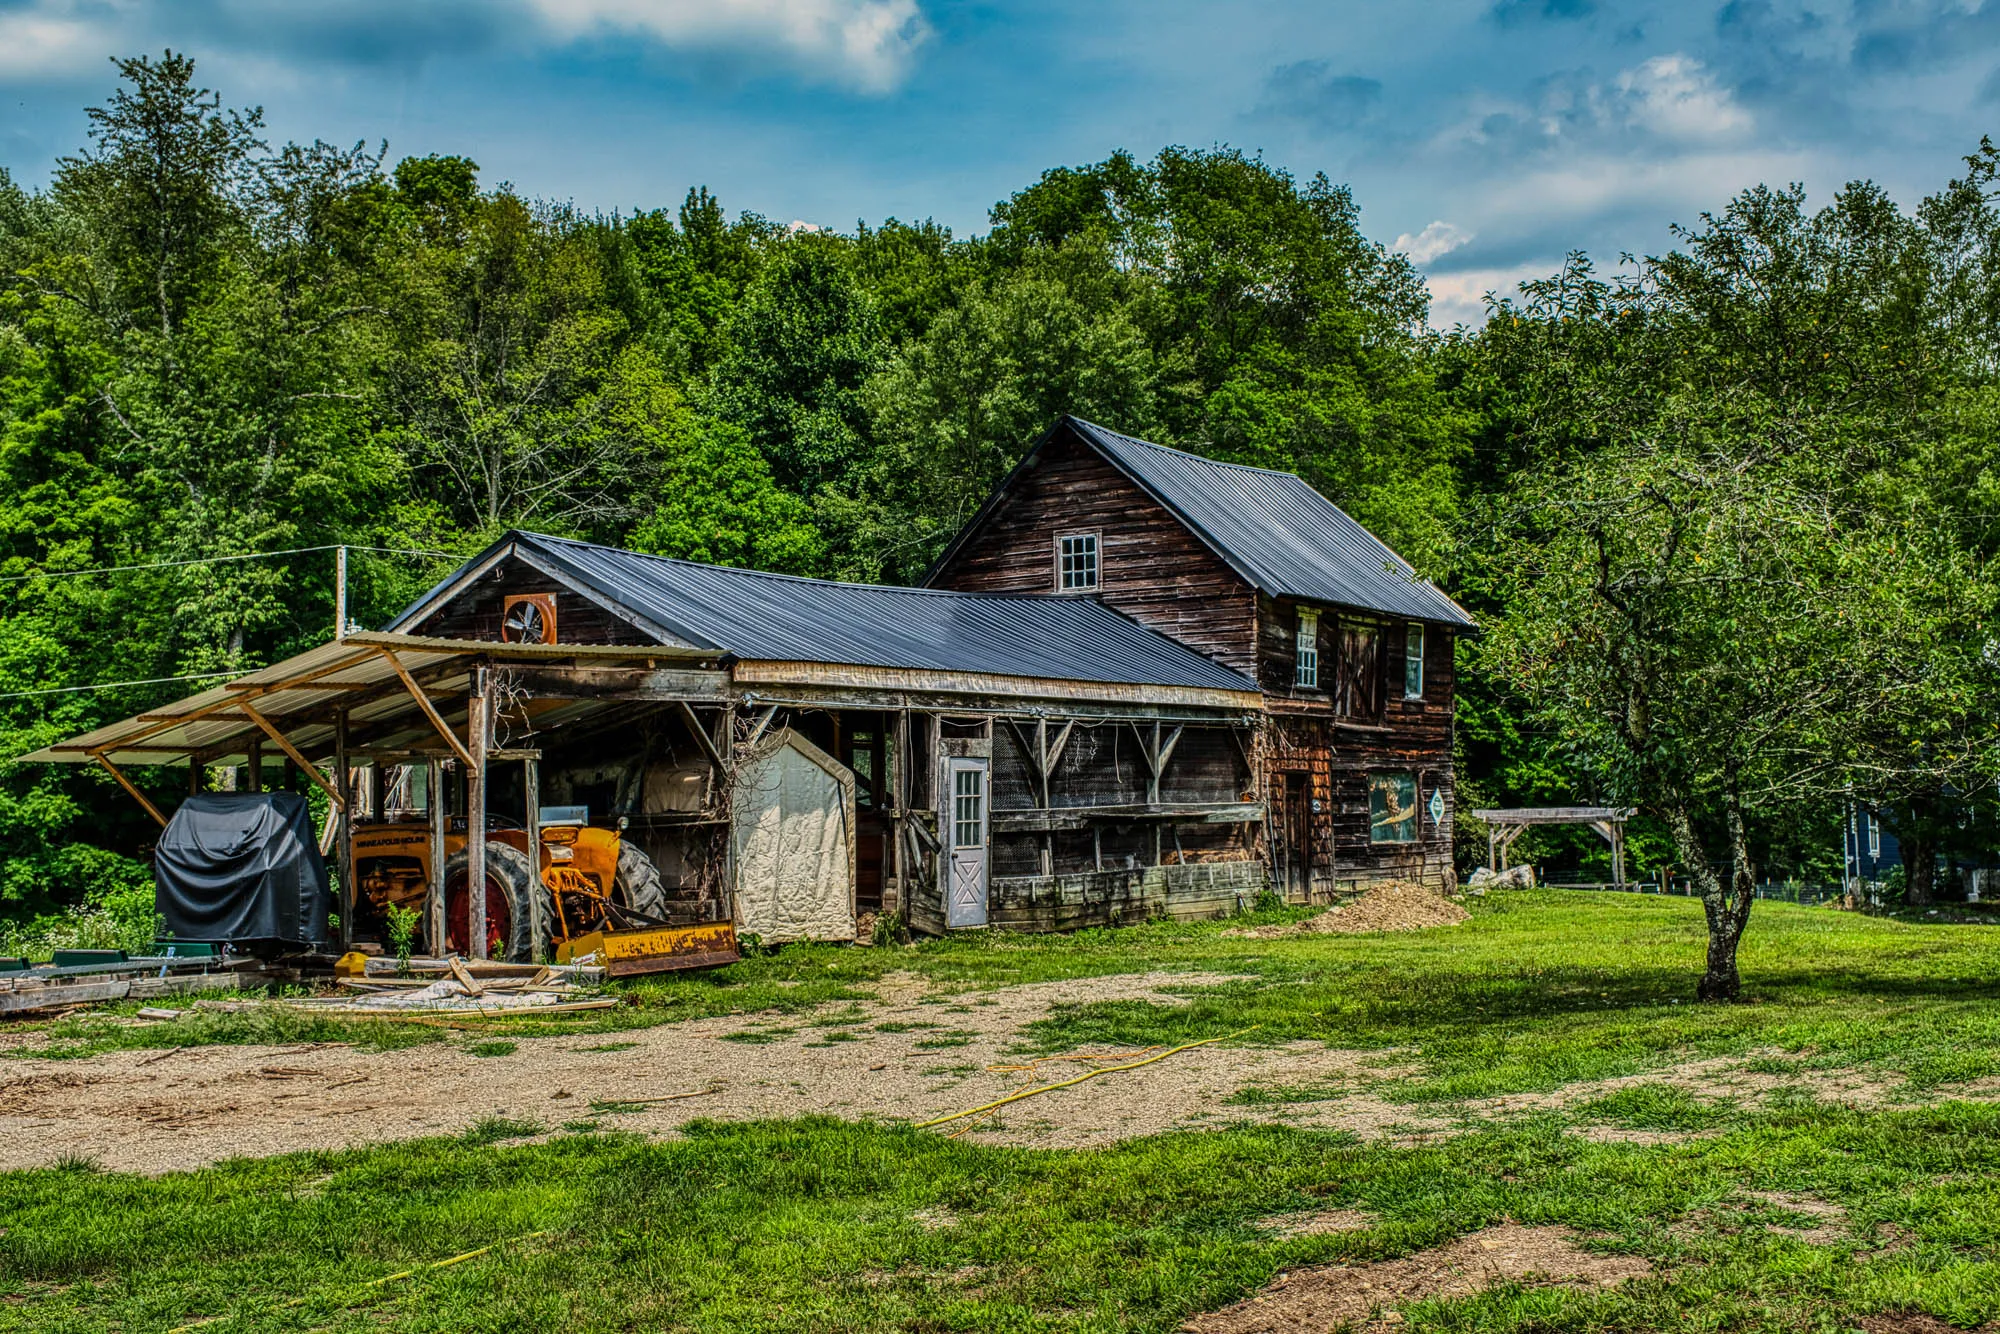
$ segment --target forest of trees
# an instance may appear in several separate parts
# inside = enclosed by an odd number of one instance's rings
[[[1757,188],[1679,231],[1673,252],[1598,275],[1585,258],[1495,304],[1481,329],[1432,332],[1422,276],[1363,232],[1349,191],[1223,147],[1055,168],[993,207],[984,236],[891,219],[847,233],[779,225],[693,188],[678,205],[607,216],[521,195],[460,156],[391,159],[385,146],[270,145],[259,115],[202,89],[188,59],[130,59],[80,147],[33,192],[0,179],[0,756],[191,691],[198,681],[46,694],[51,688],[212,672],[270,661],[324,638],[333,616],[331,543],[355,545],[352,617],[372,625],[505,527],[524,527],[705,561],[870,581],[913,581],[1019,455],[1063,411],[1207,455],[1298,471],[1466,603],[1488,631],[1463,647],[1462,803],[1630,799],[1647,811],[1639,853],[1727,889],[1744,875],[1838,875],[1838,799],[1851,785],[1888,805],[1907,846],[1940,853],[1983,840],[1995,774],[1992,606],[2000,254],[1990,146],[1914,211],[1859,183],[1816,212],[1796,188]],[[0,765],[0,918],[27,919],[137,878],[149,826],[100,774]],[[145,564],[160,568],[66,578],[62,572]]]

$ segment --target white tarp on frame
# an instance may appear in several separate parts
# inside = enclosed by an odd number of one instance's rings
[[[733,798],[731,835],[735,883],[735,929],[770,942],[802,940],[850,941],[855,935],[854,865],[855,781],[851,770],[787,728],[763,741],[738,764]]]

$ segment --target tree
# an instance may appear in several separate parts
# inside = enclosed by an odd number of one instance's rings
[[[767,459],[778,484],[806,498],[844,478],[865,452],[866,416],[861,397],[862,386],[879,359],[878,326],[873,304],[852,278],[847,257],[836,242],[807,233],[779,247],[745,293],[726,328],[727,347],[715,368],[714,398],[718,414],[742,428]]]
[[[1982,623],[1993,601],[1982,557],[1912,508],[1895,478],[1900,458],[1932,450],[1941,433],[1933,391],[1952,374],[1930,303],[1935,274],[1921,231],[1871,186],[1853,186],[1817,215],[1804,212],[1802,191],[1752,190],[1681,236],[1682,249],[1640,265],[1637,277],[1606,285],[1579,256],[1556,278],[1525,286],[1526,303],[1498,302],[1483,340],[1516,377],[1526,467],[1491,504],[1481,554],[1493,561],[1503,614],[1481,659],[1524,695],[1570,761],[1609,795],[1636,803],[1662,821],[1704,901],[1710,936],[1701,999],[1734,999],[1741,991],[1735,951],[1750,914],[1760,845],[1859,781],[1949,783],[1992,770],[1992,747],[1968,737],[1964,724],[1991,695],[1991,668],[1964,628]]]

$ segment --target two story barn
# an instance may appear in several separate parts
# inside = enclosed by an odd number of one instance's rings
[[[1038,930],[1234,912],[1274,880],[1296,901],[1323,900],[1343,885],[1394,875],[1441,885],[1451,878],[1453,638],[1471,626],[1464,612],[1299,477],[1202,459],[1065,417],[1023,460],[917,589],[864,586],[701,565],[524,532],[509,533],[430,590],[382,632],[349,632],[294,659],[24,757],[104,766],[188,764],[192,791],[217,767],[245,766],[244,787],[257,787],[268,742],[328,793],[337,812],[343,933],[366,939],[380,915],[374,885],[423,895],[430,948],[454,944],[448,923],[536,916],[530,873],[497,885],[472,830],[541,828],[546,809],[620,831],[654,908],[689,923],[727,918],[768,938],[848,938],[864,912],[900,913],[920,932],[989,925]],[[430,860],[371,858],[371,847],[408,849],[411,818],[429,826]],[[489,909],[470,910],[467,885],[485,873]]]
[[[1354,520],[1296,475],[1206,459],[1066,417],[1029,452],[927,575],[933,588],[1093,598],[1257,681],[1267,716],[1259,784],[1268,804],[1272,872],[1289,898],[1322,898],[1338,884],[1394,876],[1438,884],[1452,876],[1454,638],[1473,626],[1466,613]]]

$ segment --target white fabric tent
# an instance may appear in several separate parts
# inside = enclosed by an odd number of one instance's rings
[[[737,769],[733,798],[731,836],[735,882],[734,911],[736,930],[771,942],[802,940],[851,941],[856,931],[854,887],[855,779],[850,770],[790,729],[782,729],[743,756]]]

